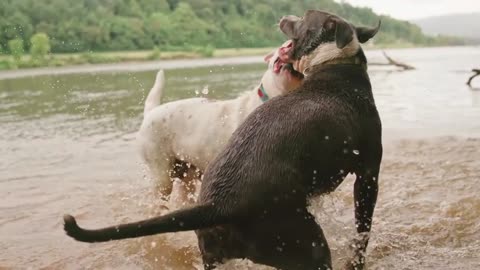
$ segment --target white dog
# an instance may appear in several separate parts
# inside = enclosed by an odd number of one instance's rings
[[[172,179],[180,179],[184,184],[200,178],[200,174],[192,175],[193,171],[200,172],[204,171],[209,162],[219,153],[235,130],[252,111],[270,98],[287,93],[297,88],[303,79],[302,75],[294,71],[290,65],[284,63],[279,57],[279,51],[291,45],[291,42],[286,42],[283,46],[265,57],[265,61],[269,63],[268,68],[263,77],[260,84],[251,91],[244,94],[235,99],[222,101],[215,101],[204,98],[193,98],[181,100],[160,105],[160,101],[164,85],[164,74],[162,70],[158,72],[155,83],[146,99],[144,113],[144,119],[138,134],[138,138],[143,159],[148,166],[154,180],[162,195],[169,195],[172,191]],[[184,195],[175,194],[184,197],[177,200],[185,200]]]

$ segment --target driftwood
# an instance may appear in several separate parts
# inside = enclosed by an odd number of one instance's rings
[[[368,65],[385,66],[395,66],[403,68],[405,70],[412,70],[416,68],[412,66],[404,63],[399,62],[395,60],[389,56],[383,51],[383,55],[384,55],[388,62],[389,63],[378,63],[372,62],[374,63],[368,63]]]
[[[467,82],[467,85],[471,87],[471,83],[472,81],[475,77],[480,75],[480,69],[472,69],[472,72],[476,73],[470,77]]]

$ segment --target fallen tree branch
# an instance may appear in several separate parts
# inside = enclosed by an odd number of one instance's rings
[[[386,54],[384,50],[383,52],[383,56],[384,55],[388,62],[389,63],[369,63],[369,65],[384,66],[395,66],[403,68],[405,70],[412,70],[416,68],[412,66],[404,63],[399,62],[395,60]]]
[[[470,77],[467,82],[467,85],[471,87],[471,83],[472,81],[475,77],[480,75],[480,69],[472,69],[472,72],[476,73]]]

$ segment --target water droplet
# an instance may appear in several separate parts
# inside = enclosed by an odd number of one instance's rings
[[[360,151],[356,149],[354,151],[353,149],[353,154],[358,155],[360,154]]]
[[[209,91],[208,85],[204,86],[204,87],[202,91],[202,94],[207,95],[208,95]]]
[[[316,245],[316,242],[312,242],[312,247],[316,247],[317,243]]]
[[[156,242],[152,241],[150,245],[151,245],[151,248],[155,248],[157,246]]]
[[[329,140],[331,138],[329,136],[325,136],[325,140]]]

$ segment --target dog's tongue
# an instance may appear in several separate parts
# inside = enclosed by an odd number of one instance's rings
[[[289,54],[289,53],[293,46],[293,42],[290,40],[286,42],[285,42],[281,47],[279,51],[279,57],[282,62],[287,63],[290,61]]]
[[[274,65],[274,71],[275,73],[279,73],[284,65],[285,64],[290,62],[289,53],[293,46],[293,44],[291,40],[287,41],[279,48],[278,53],[278,58]]]

